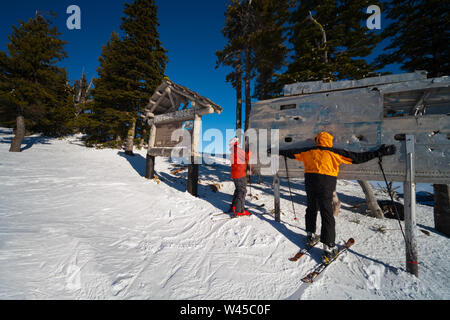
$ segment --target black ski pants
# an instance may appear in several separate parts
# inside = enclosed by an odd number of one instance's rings
[[[330,246],[334,246],[335,242],[335,220],[333,214],[333,203],[332,205],[333,193],[336,188],[337,177],[312,173],[305,173],[305,184],[307,196],[307,206],[305,218],[306,227],[306,231],[309,232],[315,233],[316,229],[317,211],[320,210],[321,220],[321,235],[320,233],[321,242]]]
[[[235,186],[235,190],[233,196],[232,205],[230,206],[235,206],[236,208],[236,212],[241,213],[243,213],[245,209],[245,199],[247,191],[247,177],[245,176],[237,179],[233,179],[234,184]]]

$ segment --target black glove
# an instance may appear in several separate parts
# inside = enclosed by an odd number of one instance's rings
[[[387,146],[383,144],[377,151],[378,155],[378,156],[382,156],[391,155],[395,154],[396,150],[396,149],[395,145],[389,145]]]
[[[292,150],[279,150],[279,155],[293,159],[295,159],[295,152]]]

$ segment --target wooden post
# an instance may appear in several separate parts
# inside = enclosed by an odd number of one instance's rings
[[[194,119],[194,123],[192,135],[190,163],[188,167],[188,172],[187,191],[194,196],[198,196],[198,175],[199,157],[198,148],[200,139],[201,125],[201,116],[195,113]]]
[[[148,179],[153,179],[154,177],[154,176],[155,156],[154,156],[147,154],[146,159],[146,168],[145,177]]]
[[[406,267],[407,271],[413,274],[417,277],[418,275],[418,267],[416,235],[416,196],[415,173],[415,140],[414,135],[406,135],[406,180],[404,183],[404,202],[405,224],[406,248]]]
[[[188,169],[187,191],[194,196],[198,197],[198,164],[195,163],[195,157],[191,155],[191,164],[189,164]]]
[[[153,179],[154,177],[155,156],[153,156],[147,153],[146,160],[146,168],[145,177],[148,179]],[[148,145],[148,150],[149,150],[154,147],[155,143],[156,135],[156,127],[153,123],[151,126]]]
[[[435,229],[440,232],[450,237],[450,185],[446,184],[433,184],[434,194],[434,215]]]
[[[275,173],[274,176],[273,180],[274,200],[274,211],[275,221],[280,222],[280,182],[278,174],[279,173]]]

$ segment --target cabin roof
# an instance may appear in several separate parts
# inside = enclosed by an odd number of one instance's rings
[[[149,102],[145,108],[147,114],[159,115],[179,110],[182,103],[185,105],[180,109],[183,110],[187,108],[189,103],[197,108],[205,108],[212,107],[215,113],[221,113],[222,107],[216,104],[209,99],[186,87],[178,84],[170,80],[165,78],[155,91],[149,100]]]

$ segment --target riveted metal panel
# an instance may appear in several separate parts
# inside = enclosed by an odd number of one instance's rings
[[[415,172],[416,182],[443,183],[450,183],[450,79],[446,77],[430,79],[405,78],[400,82],[392,84],[393,77],[389,78],[390,83],[384,84],[378,76],[376,81],[365,81],[376,85],[360,88],[337,86],[331,91],[323,91],[256,102],[252,107],[249,127],[255,129],[279,129],[279,149],[299,148],[313,146],[315,136],[322,131],[328,131],[335,137],[334,142],[335,147],[358,152],[375,150],[382,144],[394,144],[397,148],[396,155],[383,157],[383,164],[387,177],[391,181],[405,181],[406,177],[405,146],[404,135],[411,134],[415,136]],[[339,179],[383,180],[376,158],[366,163],[357,165],[341,165]],[[302,162],[288,159],[289,173],[291,177],[303,177]],[[273,171],[267,166],[256,164],[264,175],[272,175]],[[284,161],[279,161],[279,176],[285,175]],[[269,142],[271,132],[267,132]]]

